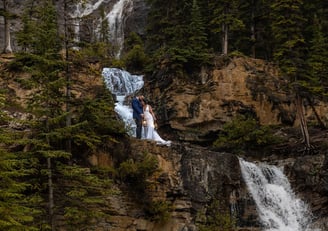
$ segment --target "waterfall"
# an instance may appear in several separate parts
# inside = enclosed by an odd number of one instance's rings
[[[124,37],[124,13],[127,13],[132,11],[133,7],[133,1],[129,0],[119,0],[113,7],[112,9],[106,17],[108,20],[110,31],[110,36],[112,43],[113,41],[114,46],[118,47],[118,51],[116,55],[118,59],[119,58],[122,50],[123,50]]]
[[[109,4],[114,4],[109,11],[105,13],[105,18],[103,19],[108,21],[109,29],[109,39],[113,46],[117,48],[116,57],[119,58],[123,49],[124,39],[124,32],[125,20],[127,16],[133,9],[133,0],[88,0],[84,2],[77,3],[74,12],[70,15],[74,20],[74,24],[75,42],[79,42],[80,32],[80,25],[83,18],[89,16],[93,14],[98,15],[94,12],[98,12],[101,7]],[[98,17],[100,16],[95,16],[94,19],[93,26],[95,26],[94,30],[97,38],[99,36],[101,28],[101,20],[104,20]]]
[[[139,75],[132,75],[128,72],[117,68],[104,68],[102,72],[103,79],[106,86],[116,97],[117,102],[115,104],[115,111],[120,117],[124,122],[129,135],[131,136],[135,136],[135,128],[136,126],[132,116],[132,109],[129,102],[126,105],[125,101],[126,97],[131,95],[141,89],[144,85],[143,76]]]
[[[255,201],[260,220],[263,226],[265,231],[321,231],[318,229],[311,229],[310,226],[312,219],[312,215],[307,205],[295,195],[291,188],[289,181],[280,168],[262,163],[258,165],[239,159],[242,174],[249,191]]]

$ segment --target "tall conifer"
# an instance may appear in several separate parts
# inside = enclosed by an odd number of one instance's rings
[[[305,19],[302,11],[303,1],[301,0],[275,0],[272,4],[272,30],[275,44],[274,51],[274,58],[282,72],[281,74],[287,78],[294,93],[295,97],[295,104],[297,113],[300,123],[301,130],[307,151],[311,149],[310,142],[306,119],[304,113],[303,98],[304,88],[302,88],[302,81],[306,80],[306,67],[305,62],[306,56],[306,45],[303,33],[303,29],[305,24]]]
[[[189,31],[190,35],[188,39],[189,41],[186,45],[190,47],[191,55],[190,60],[194,61],[196,61],[192,64],[197,66],[197,65],[208,62],[208,54],[207,35],[205,31],[205,28],[200,9],[198,5],[198,1],[197,0],[193,0],[191,10],[191,16],[190,27]]]
[[[211,16],[212,16],[210,21],[211,31],[213,34],[217,35],[217,43],[221,44],[221,53],[227,55],[229,50],[229,38],[233,31],[239,30],[245,27],[244,23],[241,19],[239,10],[240,2],[236,0],[222,0],[218,1],[214,1],[209,4],[211,11]]]
[[[32,167],[28,165],[28,161],[23,155],[18,152],[13,151],[8,148],[20,145],[24,143],[23,138],[12,130],[8,126],[10,120],[6,113],[4,113],[5,102],[5,98],[3,94],[0,94],[0,123],[3,125],[8,125],[0,127],[0,161],[0,230],[9,230],[7,231],[24,230],[28,231],[39,230],[37,227],[40,223],[34,218],[41,214],[41,210],[35,209],[35,204],[31,203],[37,198],[33,199],[33,195],[29,195],[26,191],[32,188],[32,185],[24,180],[30,176],[31,171],[33,171]]]
[[[328,84],[328,41],[324,34],[320,21],[319,21],[317,17],[314,21],[313,30],[313,38],[311,44],[309,55],[308,62],[307,61],[308,67],[309,79],[303,83],[305,87],[307,87],[310,92],[318,95],[323,95],[327,96],[328,92],[327,90]]]

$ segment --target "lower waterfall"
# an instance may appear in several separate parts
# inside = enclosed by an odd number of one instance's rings
[[[242,175],[249,191],[255,202],[260,221],[263,226],[263,230],[268,231],[320,231],[320,229],[311,229],[312,215],[307,205],[301,199],[297,198],[295,194],[292,190],[289,181],[281,169],[275,166],[259,163],[261,164],[256,164],[239,159]]]

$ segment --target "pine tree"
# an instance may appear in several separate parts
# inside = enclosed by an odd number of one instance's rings
[[[218,1],[214,1],[209,4],[211,10],[212,10],[211,14],[212,16],[210,21],[211,29],[210,29],[213,34],[221,37],[221,42],[216,41],[221,44],[221,53],[227,55],[228,53],[229,41],[229,37],[233,31],[239,30],[245,27],[244,23],[241,19],[239,13],[239,9],[240,5],[239,1],[235,0],[222,0]]]
[[[100,12],[101,18],[100,33],[100,37],[99,41],[104,43],[109,44],[110,39],[109,35],[110,35],[109,31],[110,33],[109,24],[107,18],[105,17],[105,13],[103,7]]]
[[[33,170],[28,164],[29,162],[18,152],[11,151],[8,147],[12,147],[24,143],[23,138],[7,127],[2,126],[0,129],[0,144],[1,142],[0,151],[0,230],[6,230],[10,231],[21,230],[38,230],[38,222],[36,220],[37,216],[41,214],[40,210],[34,208],[34,202],[36,199],[34,196],[27,193],[32,186],[29,182],[24,181],[24,179],[28,178]],[[8,125],[9,121],[9,117],[4,112],[5,102],[5,98],[3,94],[0,94],[0,123]]]
[[[301,0],[275,0],[272,4],[272,30],[275,44],[274,53],[274,58],[282,72],[281,74],[285,76],[290,83],[295,96],[295,104],[298,117],[299,117],[301,129],[305,145],[307,150],[311,150],[310,139],[308,131],[307,124],[304,113],[303,98],[302,94],[303,94],[302,82],[306,79],[305,73],[306,73],[305,57],[306,51],[306,45],[302,30],[305,24],[305,19],[302,11],[303,1]]]
[[[107,89],[98,90],[98,95],[93,100],[78,101],[73,98],[68,99],[76,114],[74,123],[67,124],[67,114],[72,112],[66,108],[67,96],[65,92],[67,85],[67,79],[63,73],[69,74],[67,68],[68,62],[58,55],[60,46],[56,43],[57,31],[56,18],[49,16],[52,20],[40,22],[43,18],[44,12],[55,13],[53,6],[47,2],[36,9],[38,14],[33,17],[30,25],[39,25],[49,37],[49,43],[44,43],[41,49],[33,44],[27,44],[33,53],[18,55],[16,62],[22,63],[24,69],[30,73],[32,85],[37,86],[30,98],[28,109],[36,118],[29,122],[32,135],[29,140],[30,149],[28,153],[31,159],[35,159],[35,166],[37,170],[32,178],[35,183],[40,186],[40,192],[47,192],[47,207],[48,215],[43,218],[54,231],[58,226],[54,216],[62,216],[73,231],[78,227],[87,227],[99,217],[106,215],[100,211],[92,211],[97,203],[105,203],[102,199],[104,193],[108,193],[110,186],[106,178],[100,179],[89,170],[73,163],[87,157],[80,153],[88,154],[87,150],[97,150],[98,146],[110,141],[115,142],[118,135],[125,134],[124,127],[117,122],[113,108],[114,103]],[[34,41],[38,41],[43,37],[42,33],[34,33]],[[67,149],[67,140],[71,142],[72,148]],[[74,80],[70,79],[70,88]],[[36,29],[32,27],[31,31]]]
[[[265,0],[244,0],[240,2],[239,13],[241,19],[246,26],[234,32],[234,36],[231,40],[231,44],[232,48],[241,51],[243,54],[248,55],[254,58],[260,58],[268,60],[272,58],[271,49],[271,31],[269,25],[270,21],[269,12],[271,11],[269,1]]]
[[[191,10],[191,14],[190,29],[188,30],[190,35],[187,37],[189,37],[187,45],[189,47],[191,55],[189,58],[190,59],[192,64],[190,65],[195,65],[195,66],[203,64],[209,61],[208,49],[207,40],[207,35],[205,31],[205,28],[200,9],[197,0],[193,0]]]
[[[323,95],[327,96],[328,92],[327,93],[328,81],[328,41],[323,32],[322,27],[317,17],[314,21],[315,23],[313,27],[314,33],[309,53],[309,57],[307,61],[307,64],[309,68],[308,80],[307,78],[303,83],[303,86],[307,88],[311,93],[318,95]]]

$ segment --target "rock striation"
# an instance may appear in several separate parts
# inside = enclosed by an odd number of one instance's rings
[[[211,70],[206,70],[200,73],[196,80],[183,80],[171,77],[160,77],[161,73],[154,77],[159,80],[145,82],[145,93],[147,97],[153,101],[154,107],[163,125],[167,125],[175,131],[176,137],[181,140],[193,142],[204,142],[213,141],[222,128],[225,123],[229,121],[237,114],[251,113],[258,118],[262,125],[279,125],[296,127],[299,123],[296,113],[292,92],[289,90],[287,81],[278,75],[277,69],[273,65],[262,60],[241,57],[231,59],[230,61]],[[327,102],[321,101],[311,102],[313,106],[312,108],[309,102],[305,102],[305,109],[306,117],[309,123],[317,123],[317,115],[325,125],[328,121],[328,111]]]

